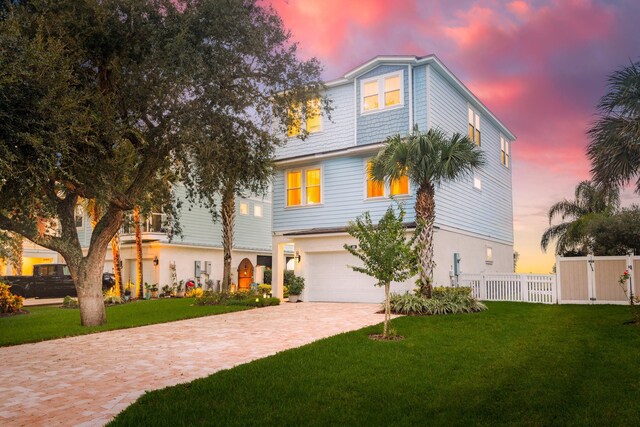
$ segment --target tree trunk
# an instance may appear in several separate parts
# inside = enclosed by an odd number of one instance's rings
[[[115,233],[117,234],[112,238],[110,243],[112,251],[113,259],[113,264],[115,283],[116,294],[119,296],[124,294],[123,284],[122,279],[122,272],[121,265],[119,233]]]
[[[106,323],[106,313],[103,299],[102,288],[102,275],[104,263],[104,257],[102,261],[96,260],[91,261],[87,259],[80,262],[80,266],[77,270],[74,276],[74,280],[77,289],[81,320],[82,326],[98,326]]]
[[[417,228],[416,245],[419,259],[418,268],[423,295],[428,298],[432,297],[432,280],[435,263],[433,259],[433,230],[435,219],[435,191],[432,183],[423,183],[419,188],[417,192],[415,205]]]
[[[388,338],[388,331],[390,319],[390,283],[386,283],[385,286],[385,314],[383,332],[383,338]]]
[[[222,222],[223,227],[222,231],[223,249],[223,274],[222,289],[227,292],[230,288],[231,282],[231,266],[232,256],[231,254],[233,246],[234,232],[235,208],[235,197],[233,189],[227,188],[223,195],[221,210]]]
[[[140,214],[139,209],[137,206],[133,211],[133,218],[135,226],[136,257],[136,294],[137,298],[142,299],[143,297],[143,283],[142,242],[142,238],[140,222]]]
[[[14,236],[18,241],[16,244],[17,253],[15,255],[14,265],[15,273],[13,274],[19,275],[23,275],[23,269],[24,247],[24,238],[16,234]]]

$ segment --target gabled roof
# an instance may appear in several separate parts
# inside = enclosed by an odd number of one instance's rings
[[[435,54],[425,56],[420,57],[413,55],[389,55],[377,56],[361,65],[349,71],[340,78],[325,82],[326,87],[337,86],[351,82],[359,76],[381,65],[388,64],[411,65],[415,66],[419,65],[428,64],[434,67],[454,87],[483,115],[489,118],[499,129],[506,137],[512,140],[516,139],[515,135],[456,77]]]

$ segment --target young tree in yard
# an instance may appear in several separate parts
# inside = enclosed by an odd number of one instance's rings
[[[394,213],[394,208],[390,206],[377,225],[373,224],[368,211],[349,224],[348,233],[359,241],[355,248],[345,243],[344,248],[362,261],[363,266],[350,266],[353,270],[370,276],[377,280],[376,286],[385,286],[385,316],[383,332],[383,338],[387,340],[391,315],[390,308],[390,284],[394,281],[402,282],[415,275],[417,271],[415,254],[412,245],[414,239],[406,239],[407,230],[403,223],[405,212],[403,208],[399,205],[399,214]]]
[[[587,155],[592,164],[593,181],[600,186],[620,188],[635,179],[635,191],[640,193],[640,62],[635,62],[609,75],[609,93],[602,97],[598,106],[600,117],[588,132],[591,140],[587,150]]]
[[[431,129],[426,132],[420,132],[416,129],[404,139],[398,135],[387,138],[385,145],[372,162],[371,176],[378,181],[396,181],[406,175],[417,188],[415,207],[416,221],[416,248],[418,254],[420,286],[425,297],[431,298],[432,280],[434,264],[433,255],[433,229],[435,218],[435,188],[444,182],[460,180],[471,175],[484,164],[484,155],[480,148],[467,137],[457,133],[449,137],[441,130]]]
[[[149,197],[159,202],[170,223],[174,212],[171,184],[177,179],[185,181],[190,198],[196,200],[199,167],[195,167],[196,156],[230,123],[251,123],[253,133],[285,132],[291,121],[287,113],[290,106],[317,97],[322,86],[318,61],[299,61],[290,36],[273,10],[254,0],[230,0],[225,2],[154,0],[30,0],[26,6],[19,2],[4,2],[0,17],[0,212],[0,229],[25,236],[35,243],[61,253],[69,267],[78,292],[81,323],[88,326],[104,324],[106,318],[101,289],[101,279],[107,247],[122,224],[124,215]],[[73,217],[80,199],[94,199],[104,208],[94,230],[85,256],[79,241]],[[208,168],[217,168],[216,163],[208,162]]]

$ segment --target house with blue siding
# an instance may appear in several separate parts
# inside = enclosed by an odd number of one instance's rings
[[[154,212],[141,218],[143,249],[142,253],[143,281],[150,284],[171,285],[174,270],[177,281],[193,279],[204,286],[207,280],[222,280],[223,268],[222,226],[220,221],[214,222],[208,209],[204,206],[190,205],[183,187],[177,184],[174,188],[176,199],[183,201],[179,217],[182,233],[170,239],[167,232],[165,215],[161,212]],[[262,270],[271,265],[271,194],[262,196],[237,197],[232,258],[233,282],[240,288],[248,288],[251,283],[262,280]],[[123,282],[136,282],[136,255],[134,226],[124,226],[120,234],[120,246],[123,276]],[[38,246],[24,239],[23,274],[31,274],[33,264],[44,263],[64,263],[63,257],[55,252]],[[81,245],[88,250],[92,232],[92,225],[88,214],[80,203],[76,208],[76,228]],[[105,272],[113,272],[113,257],[109,249],[105,262]],[[0,275],[12,273],[12,265],[1,264]]]
[[[333,103],[331,121],[321,114],[313,114],[288,132],[287,142],[276,151],[277,172],[273,185],[273,257],[274,294],[281,294],[285,247],[295,247],[295,273],[305,278],[306,287],[302,298],[307,301],[381,302],[384,290],[374,287],[374,280],[349,268],[358,261],[343,248],[343,244],[357,244],[346,232],[347,223],[368,210],[376,222],[394,201],[402,201],[407,211],[406,222],[414,222],[415,189],[407,178],[382,185],[369,180],[368,161],[379,152],[386,138],[397,134],[406,135],[416,126],[422,131],[435,127],[449,134],[456,132],[469,135],[485,152],[486,164],[478,173],[468,179],[442,185],[436,190],[435,269],[435,285],[450,285],[459,273],[513,272],[513,226],[511,144],[516,137],[436,56],[379,56],[347,73],[341,78],[326,83],[326,95]],[[398,292],[414,289],[414,280],[403,283],[393,283],[392,290]],[[304,125],[309,135],[304,139],[297,137]]]

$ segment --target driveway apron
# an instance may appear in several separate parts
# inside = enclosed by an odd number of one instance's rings
[[[383,316],[375,313],[380,306],[371,304],[304,303],[286,303],[277,306],[180,321],[9,347],[0,348],[0,358],[3,367],[0,371],[0,426],[75,425],[90,426],[103,425],[141,396],[144,392],[191,381],[223,370],[327,337],[382,322]]]

